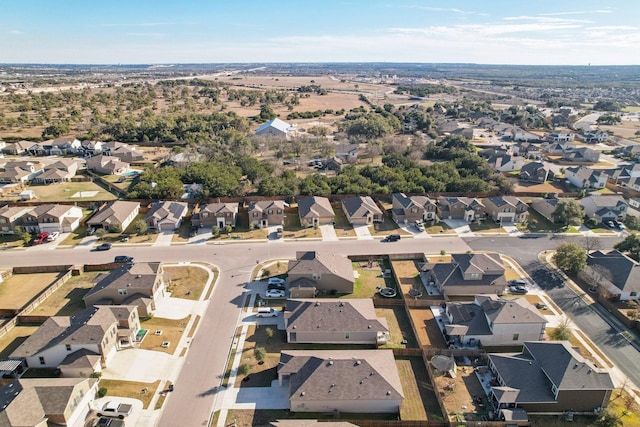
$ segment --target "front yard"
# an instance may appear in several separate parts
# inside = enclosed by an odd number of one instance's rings
[[[190,319],[190,315],[182,319],[170,319],[153,317],[141,321],[141,328],[148,331],[146,336],[140,345],[141,349],[160,351],[170,354],[174,353],[181,338]],[[162,343],[169,343],[164,347]]]
[[[192,300],[196,301],[200,299],[209,277],[208,271],[205,269],[196,265],[191,265],[187,266],[170,266],[162,268],[167,276],[167,291],[170,292],[172,297]]]
[[[107,391],[107,395],[137,399],[143,402],[143,408],[147,409],[159,386],[160,380],[150,383],[131,381],[104,379],[100,379],[99,384],[99,388],[105,388]]]

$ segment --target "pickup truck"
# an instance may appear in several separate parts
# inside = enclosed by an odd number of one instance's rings
[[[117,401],[107,401],[97,412],[98,417],[104,417],[102,416],[117,418],[121,419],[131,414],[132,410],[132,405],[130,404],[121,403]]]

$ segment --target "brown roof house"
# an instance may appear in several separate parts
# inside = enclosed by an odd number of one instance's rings
[[[127,144],[119,142],[104,142],[102,146],[103,152],[106,155],[115,157],[128,164],[136,162],[140,162],[144,160],[144,153]]]
[[[91,306],[96,304],[105,305],[136,305],[141,316],[146,317],[156,309],[156,301],[165,297],[166,288],[163,270],[159,262],[139,263],[123,265],[110,272],[99,275],[95,280],[96,284],[83,298],[86,306]]]
[[[355,279],[353,269],[351,262],[348,258],[332,253],[308,251],[306,252],[296,252],[296,260],[289,261],[288,266],[288,274],[291,296],[293,298],[313,296],[316,292],[321,293],[335,293],[348,294],[353,293],[353,288]],[[310,294],[304,289],[311,290]]]
[[[329,225],[334,223],[335,215],[329,199],[325,197],[312,196],[314,197],[299,198],[298,203],[298,210],[301,224],[304,226],[313,227],[321,225]]]
[[[602,171],[594,170],[584,166],[578,166],[574,167],[565,168],[565,178],[573,185],[579,188],[592,189],[600,189],[605,188],[608,179],[608,175]]]
[[[44,184],[68,182],[75,176],[78,169],[78,161],[73,159],[60,159],[44,167],[44,172],[35,178],[36,182]]]
[[[485,211],[490,218],[497,222],[504,223],[502,222],[519,223],[526,222],[528,218],[528,205],[518,198],[514,196],[496,196],[482,199],[485,207]]]
[[[278,374],[279,383],[283,386],[288,380],[289,400],[289,409],[293,412],[378,413],[399,413],[404,396],[400,379],[392,350],[288,350],[281,352]]]
[[[86,162],[87,170],[96,172],[101,174],[112,175],[122,175],[130,171],[129,163],[123,161],[118,157],[103,155],[99,155],[88,158]]]
[[[4,427],[46,427],[50,425],[65,425],[69,426],[82,425],[85,418],[91,409],[98,387],[98,380],[91,378],[34,378],[32,379],[20,379],[0,387],[0,425]]]
[[[417,221],[428,220],[435,218],[437,211],[437,206],[428,196],[413,196],[409,197],[402,193],[392,193],[392,219],[398,224],[402,224],[413,223]]]
[[[383,222],[383,212],[377,205],[373,199],[369,196],[356,196],[341,200],[342,208],[350,224],[355,225],[370,225],[376,222]]]
[[[485,207],[477,198],[461,197],[440,197],[437,202],[438,212],[438,216],[443,219],[462,219],[468,222],[485,217]]]
[[[173,231],[179,228],[183,218],[186,214],[188,210],[188,206],[186,202],[167,201],[162,202],[154,202],[149,211],[145,216],[145,221],[150,229],[154,230],[159,233],[166,231]]]
[[[553,216],[557,206],[561,201],[560,199],[556,198],[550,198],[548,199],[538,199],[534,200],[531,204],[531,208],[533,209],[552,222],[556,222]]]
[[[520,345],[526,341],[541,340],[544,334],[547,321],[538,311],[535,307],[524,298],[502,298],[495,295],[477,295],[472,303],[454,302],[448,302],[445,309],[446,319],[444,326],[445,333],[455,344],[465,346],[507,346]]]
[[[286,206],[288,206],[283,200],[262,200],[260,201],[253,201],[249,203],[248,208],[249,224],[255,227],[264,228],[277,225],[283,225],[285,216],[284,211]]]
[[[421,271],[430,273],[430,279],[445,297],[457,295],[500,294],[508,284],[505,275],[505,269],[499,254],[495,253],[465,253],[465,254],[451,254],[451,262],[435,263],[425,263]]]
[[[130,225],[139,213],[140,205],[138,202],[122,201],[118,200],[108,204],[108,205],[101,209],[88,220],[87,224],[92,227],[99,228],[104,228],[116,232],[122,232]]]
[[[23,226],[26,214],[32,209],[31,207],[19,206],[10,206],[6,205],[0,208],[0,234],[14,234],[16,227]]]
[[[546,168],[544,163],[536,161],[524,164],[521,168],[519,174],[519,180],[529,182],[543,183],[548,180],[550,181],[554,179],[554,173],[550,169]]]
[[[284,315],[284,319],[287,336],[287,342],[292,343],[352,344],[370,344],[381,345],[386,343],[389,338],[389,331],[386,319],[377,317],[372,299],[289,299],[286,304]]]
[[[136,334],[140,328],[137,306],[91,306],[73,316],[54,316],[49,318],[31,335],[11,353],[10,358],[15,359],[25,359],[28,367],[39,368],[57,368],[72,362],[73,354],[78,351],[86,351],[101,358],[97,368],[107,366],[117,350],[129,346],[134,342]],[[85,376],[90,375],[93,371],[86,370]]]
[[[194,226],[207,227],[211,227],[216,226],[222,230],[228,225],[235,228],[239,207],[238,203],[227,202],[229,203],[209,203],[202,207],[199,212],[194,214],[192,217],[192,223]]]
[[[638,301],[640,298],[640,264],[624,254],[616,250],[608,251],[603,251],[599,250],[590,253],[587,258],[587,266],[580,274],[587,283],[595,281],[600,287],[604,288],[609,295],[619,300],[624,301],[633,300]]]
[[[614,387],[612,380],[608,372],[597,368],[589,361],[585,359],[566,341],[556,341],[552,342],[525,342],[522,354],[494,353],[489,354],[489,367],[496,377],[497,385],[491,387],[491,402],[498,414],[515,409],[523,410],[529,413],[550,413],[561,414],[565,411],[582,412],[592,412],[607,406]]]
[[[30,141],[21,140],[13,143],[7,143],[2,150],[3,153],[11,155],[21,155],[27,152],[28,148],[34,143]]]
[[[39,205],[29,211],[24,218],[24,225],[27,230],[31,232],[71,232],[78,228],[83,215],[82,208],[72,205],[50,204]]]
[[[44,171],[44,166],[42,163],[35,161],[10,161],[5,164],[4,171],[0,172],[0,183],[26,183],[32,181]]]

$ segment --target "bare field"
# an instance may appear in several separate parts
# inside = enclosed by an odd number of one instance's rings
[[[640,121],[633,121],[623,120],[620,124],[613,126],[603,125],[599,126],[601,130],[606,132],[611,131],[615,135],[624,138],[633,139],[638,137],[634,134],[638,131],[640,131]]]

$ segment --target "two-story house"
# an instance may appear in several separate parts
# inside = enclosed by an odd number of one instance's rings
[[[398,224],[404,224],[413,223],[417,221],[430,220],[434,219],[437,214],[437,205],[427,196],[413,196],[409,197],[402,193],[392,193],[392,209],[391,211],[393,220]]]
[[[123,161],[119,158],[114,156],[101,155],[97,155],[87,159],[86,164],[87,170],[102,174],[111,175],[122,175],[130,171],[129,163]]]
[[[570,167],[565,169],[565,178],[574,186],[581,189],[600,189],[605,187],[607,182],[608,176],[602,171],[591,169],[585,166],[577,166],[575,167]]]
[[[282,225],[284,224],[286,203],[281,200],[263,200],[259,201],[253,201],[249,203],[248,208],[249,223],[255,227],[264,228],[271,226]]]
[[[23,226],[26,214],[32,209],[31,207],[19,206],[10,206],[7,205],[0,207],[0,234],[14,234],[16,230],[16,227]]]
[[[547,181],[552,181],[555,175],[554,175],[553,171],[545,166],[544,163],[536,161],[524,164],[521,168],[519,174],[519,178],[521,181],[530,182],[543,183]]]
[[[475,198],[463,197],[439,197],[437,204],[437,212],[439,217],[443,219],[461,219],[468,222],[484,218],[486,214],[485,207],[482,202]]]
[[[464,254],[452,254],[450,262],[425,263],[420,270],[428,274],[429,281],[433,283],[445,297],[456,295],[501,294],[508,284],[505,275],[505,268],[498,253],[466,253]]]
[[[26,215],[23,220],[23,225],[28,232],[71,232],[78,228],[83,215],[82,208],[72,205],[48,204],[43,205],[39,205],[31,209]]]
[[[288,275],[291,298],[298,298],[312,297],[318,293],[335,293],[348,294],[353,293],[355,279],[352,265],[349,259],[334,253],[310,251],[296,252],[296,259],[288,262]]]
[[[221,202],[217,203],[209,203],[205,205],[196,213],[192,217],[192,223],[194,226],[205,227],[213,227],[215,226],[222,230],[228,225],[232,227],[236,227],[236,224],[239,207],[238,203],[232,202]]]
[[[626,255],[616,250],[608,251],[597,250],[588,254],[587,261],[587,266],[581,273],[586,281],[595,280],[599,286],[603,287],[607,295],[621,301],[640,300],[640,264]]]
[[[173,231],[179,228],[185,215],[187,214],[188,206],[186,202],[169,201],[159,202],[153,202],[150,209],[145,216],[145,221],[150,229],[159,233],[169,231]]]
[[[498,222],[522,223],[527,221],[528,217],[528,205],[518,198],[514,196],[496,196],[494,197],[483,198],[483,202],[487,216]]]
[[[34,179],[36,182],[44,184],[68,182],[76,175],[78,168],[78,161],[74,159],[68,159],[62,158],[44,167],[44,171]]]
[[[591,195],[581,199],[579,201],[583,208],[586,216],[589,218],[594,218],[599,222],[606,222],[625,218],[628,208],[628,204],[622,196],[618,195],[599,195]]]
[[[0,172],[0,183],[22,183],[22,184],[33,181],[34,179],[44,171],[44,166],[42,163],[35,161],[8,161],[4,167],[4,171]]]

